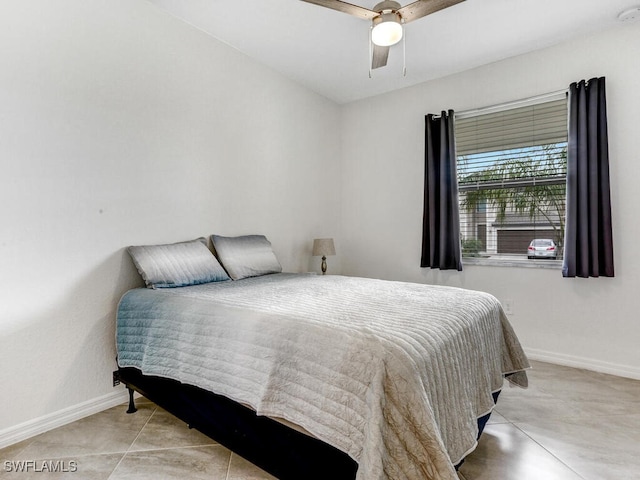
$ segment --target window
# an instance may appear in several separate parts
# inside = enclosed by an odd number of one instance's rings
[[[490,259],[487,263],[534,263],[539,267],[543,260],[555,264],[554,259],[561,259],[565,220],[567,149],[567,96],[563,93],[524,105],[488,109],[457,115],[455,127],[460,210],[460,223],[463,260],[469,263],[471,258]],[[556,249],[555,254],[530,255],[529,245],[536,239],[552,240]]]

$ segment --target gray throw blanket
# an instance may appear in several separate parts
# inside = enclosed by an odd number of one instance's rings
[[[300,426],[317,437],[349,454],[358,464],[358,480],[390,479],[395,480],[458,479],[453,466],[476,447],[477,419],[493,409],[492,393],[502,388],[504,374],[514,373],[509,380],[526,387],[527,359],[498,301],[489,294],[456,288],[338,276],[275,274],[249,279],[162,290],[138,289],[125,293],[118,308],[117,345],[120,367],[138,367],[144,374],[168,377],[221,394],[255,409],[258,414],[283,418]]]

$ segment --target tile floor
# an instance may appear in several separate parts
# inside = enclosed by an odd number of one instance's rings
[[[459,474],[463,480],[625,480],[640,479],[640,382],[617,377],[533,361],[529,390],[505,387],[493,415],[476,449],[466,460]],[[144,399],[137,399],[138,413],[127,416],[124,406],[119,406],[40,435],[0,451],[0,479],[38,479],[171,480],[265,480],[274,478],[200,433],[189,429],[173,416]],[[45,461],[59,462],[58,468],[77,469],[75,473],[8,472],[17,460],[33,460],[41,471]]]

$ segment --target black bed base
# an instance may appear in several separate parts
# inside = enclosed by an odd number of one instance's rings
[[[319,480],[354,480],[358,464],[345,453],[319,440],[297,431],[267,417],[257,415],[254,411],[227,398],[199,388],[170,379],[143,375],[136,368],[120,368],[119,377],[129,390],[130,396],[129,413],[136,412],[132,393],[136,391],[196,429],[278,478],[282,480],[298,480],[302,479]],[[479,433],[483,430],[490,414],[478,419]],[[496,402],[499,391],[493,395]]]

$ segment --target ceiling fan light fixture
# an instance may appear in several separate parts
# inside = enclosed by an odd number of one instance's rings
[[[396,44],[402,39],[403,33],[403,29],[400,15],[396,12],[384,12],[373,19],[373,27],[371,35],[371,39],[374,44],[380,46],[391,46]]]

